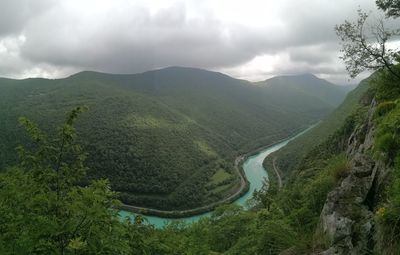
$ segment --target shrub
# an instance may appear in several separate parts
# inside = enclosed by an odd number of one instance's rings
[[[329,163],[327,167],[329,172],[336,182],[337,182],[348,176],[351,168],[349,162],[347,158],[344,154],[339,154],[339,155],[332,158]]]

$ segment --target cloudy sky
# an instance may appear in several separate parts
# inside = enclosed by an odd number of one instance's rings
[[[333,27],[347,19],[356,19],[356,10],[360,7],[366,11],[375,9],[374,0],[209,0],[40,0],[1,0],[0,5],[0,76],[16,78],[37,77],[60,78],[85,69],[114,73],[136,73],[169,66],[186,66],[197,67],[224,72],[235,77],[257,81],[276,75],[304,73],[309,72],[337,83],[347,83],[348,79],[343,63],[338,59],[340,48]]]

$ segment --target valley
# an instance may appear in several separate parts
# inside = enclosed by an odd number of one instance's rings
[[[106,178],[110,180],[113,190],[118,191],[121,199],[125,204],[162,210],[184,210],[205,206],[239,193],[241,178],[235,171],[234,161],[237,156],[264,145],[274,143],[319,120],[331,111],[344,97],[346,93],[342,88],[310,75],[287,77],[281,79],[299,80],[299,85],[276,90],[274,85],[257,85],[219,73],[194,68],[173,67],[132,75],[119,75],[90,72],[82,72],[64,79],[54,80],[38,79],[16,80],[0,79],[0,113],[2,126],[0,144],[0,167],[4,168],[16,161],[15,146],[26,142],[17,123],[18,117],[24,116],[38,123],[41,128],[51,133],[62,121],[64,113],[77,105],[85,105],[90,109],[80,119],[77,125],[81,142],[88,154],[87,164],[89,168],[86,183],[93,179]],[[319,91],[329,91],[326,95]]]
[[[145,208],[135,207],[127,205],[123,205],[120,214],[123,219],[124,217],[135,218],[139,213],[144,216],[148,223],[160,228],[171,223],[171,221],[175,221],[187,223],[187,224],[195,222],[204,217],[210,217],[212,213],[210,211],[221,205],[226,204],[233,203],[248,209],[248,204],[252,198],[255,192],[262,190],[268,179],[268,172],[273,169],[266,170],[263,166],[263,162],[266,157],[272,153],[284,147],[291,141],[300,137],[319,124],[317,123],[288,138],[268,146],[264,146],[262,147],[240,156],[235,159],[235,168],[237,168],[238,173],[243,181],[241,186],[236,193],[212,204],[203,207],[180,211],[166,211],[156,210],[149,208]]]
[[[400,255],[400,0],[270,1],[108,0],[1,0],[0,5],[0,255]]]

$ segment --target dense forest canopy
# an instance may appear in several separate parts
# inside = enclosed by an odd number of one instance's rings
[[[86,72],[61,80],[32,79],[24,80],[0,79],[0,122],[4,128],[0,134],[0,254],[251,254],[400,254],[400,68],[398,50],[387,50],[386,44],[394,33],[382,30],[379,21],[377,43],[365,37],[363,26],[369,16],[360,11],[356,23],[346,22],[336,28],[342,42],[344,61],[351,76],[357,75],[364,70],[374,70],[374,74],[354,90],[341,105],[307,136],[292,142],[285,151],[274,154],[285,175],[284,185],[279,189],[273,173],[262,190],[255,193],[249,211],[231,203],[216,208],[210,216],[189,225],[176,221],[158,230],[141,216],[126,220],[119,216],[120,199],[145,205],[146,201],[161,208],[179,205],[183,208],[212,200],[213,190],[221,187],[217,180],[231,175],[233,182],[232,163],[235,156],[258,145],[273,142],[326,115],[332,108],[323,93],[309,94],[305,88],[286,91],[281,102],[275,93],[283,91],[272,83],[282,83],[281,79],[263,82],[257,86],[219,74],[195,70],[169,69],[136,75],[112,75]],[[340,226],[331,226],[337,234],[332,239],[322,225],[322,216],[327,207],[335,207],[334,196],[344,198],[329,222],[345,222]],[[399,18],[400,8],[399,0],[376,0],[377,6],[385,12],[387,18]],[[371,187],[366,189],[366,183],[355,183],[364,178],[368,179]],[[291,155],[297,156],[295,162],[288,162]],[[342,231],[351,224],[350,233]],[[335,244],[345,244],[336,250]],[[309,103],[313,98],[318,104]]]
[[[278,191],[273,178],[268,186],[254,196],[251,210],[246,211],[235,205],[227,205],[217,208],[210,217],[189,225],[174,222],[161,229],[156,229],[139,216],[133,222],[120,220],[116,209],[120,205],[106,180],[95,181],[84,187],[80,186],[87,170],[83,163],[86,155],[76,143],[78,138],[74,126],[77,115],[84,109],[78,108],[68,115],[64,125],[56,132],[55,138],[50,138],[33,123],[25,118],[20,120],[32,138],[28,146],[18,148],[20,159],[19,164],[0,174],[1,192],[2,234],[0,238],[0,250],[5,254],[28,254],[35,253],[42,254],[138,254],[208,254],[212,253],[243,254],[276,254],[289,248],[296,254],[305,254],[323,249],[326,243],[315,234],[318,224],[319,216],[328,192],[349,174],[349,160],[343,152],[344,143],[354,128],[364,121],[366,111],[358,110],[349,117],[342,121],[342,127],[322,143],[315,147],[302,158],[289,176],[283,189]],[[394,231],[392,221],[397,209],[395,205],[382,212],[382,224],[389,224],[389,231]],[[386,118],[383,134],[393,128],[388,122],[395,112],[382,109],[378,118]],[[351,93],[349,97],[356,96],[356,100],[348,99],[346,104],[355,104],[362,108],[369,107],[361,102],[358,93]],[[385,84],[384,75],[377,82],[371,89],[378,90]],[[378,151],[387,151],[386,143],[379,143]],[[359,86],[356,90],[365,91],[365,87]],[[388,161],[396,154],[388,154]],[[82,114],[81,118],[90,113],[87,111]],[[55,185],[59,179],[61,186]],[[333,114],[331,118],[338,118]]]
[[[275,86],[256,86],[249,82],[232,78],[222,74],[198,69],[173,67],[134,75],[116,75],[91,72],[82,72],[65,79],[54,80],[38,79],[15,80],[7,79],[0,80],[0,122],[3,127],[0,132],[0,167],[4,168],[16,162],[15,146],[25,142],[23,133],[17,124],[18,116],[25,116],[37,122],[39,126],[51,134],[54,127],[61,124],[63,115],[76,105],[86,105],[90,110],[78,120],[77,127],[81,143],[88,155],[87,164],[89,168],[85,184],[93,179],[108,178],[113,190],[120,192],[120,197],[124,203],[162,209],[187,209],[217,201],[238,189],[239,179],[233,165],[236,156],[249,150],[275,142],[317,121],[329,112],[343,99],[346,92],[340,87],[312,76],[308,77],[309,85],[302,83],[303,76],[282,77],[283,80],[291,80],[292,85],[277,90]],[[225,178],[214,181],[222,173]]]

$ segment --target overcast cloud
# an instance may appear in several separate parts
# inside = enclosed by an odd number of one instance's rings
[[[338,58],[340,48],[333,27],[345,19],[356,18],[356,11],[359,6],[365,10],[375,10],[374,0],[250,0],[243,1],[225,0],[95,0],[5,0],[0,2],[0,76],[22,78],[39,76],[53,78],[63,77],[82,70],[92,70],[115,73],[135,73],[170,66],[190,66],[225,72],[235,77],[253,80],[262,80],[275,75],[311,72],[321,77],[339,83],[345,83],[348,78],[342,62]]]

